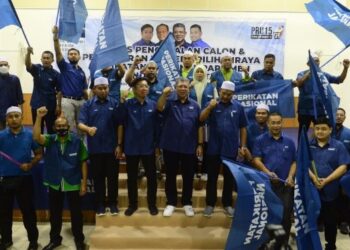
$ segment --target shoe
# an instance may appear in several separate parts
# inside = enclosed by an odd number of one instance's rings
[[[113,217],[114,216],[119,214],[119,210],[115,205],[111,205],[110,208],[110,213]]]
[[[167,205],[164,210],[163,212],[163,216],[166,217],[170,217],[173,213],[175,209],[175,206],[169,205]]]
[[[184,208],[185,214],[185,215],[189,217],[193,217],[195,214],[192,206],[190,205],[186,205],[182,208]]]
[[[97,210],[96,213],[96,215],[99,217],[107,215],[106,214],[106,208],[104,206],[100,205]]]
[[[339,227],[340,233],[345,235],[349,234],[349,227],[347,223],[346,222],[342,222]]]
[[[39,247],[37,242],[30,242],[29,246],[28,246],[27,250],[37,250],[38,248]]]
[[[124,211],[125,216],[130,216],[138,209],[133,207],[128,207],[125,211],[125,213]]]
[[[210,206],[208,206],[204,209],[203,214],[205,217],[211,217],[212,214],[214,210],[214,207]]]
[[[62,244],[58,242],[49,242],[49,244],[44,247],[43,250],[52,250],[56,248]]]
[[[234,210],[231,206],[228,206],[224,207],[225,212],[228,217],[232,218],[234,214]]]
[[[1,242],[0,245],[0,250],[5,250],[13,245],[13,243],[14,242],[10,241],[5,243]]]
[[[208,176],[205,172],[203,175],[202,173],[201,180],[203,181],[207,181],[208,180]]]
[[[327,243],[326,245],[325,243],[325,250],[336,250],[337,249],[335,245],[336,244],[331,244]]]
[[[86,246],[84,242],[75,242],[76,248],[76,250],[85,250],[86,248]]]
[[[149,209],[150,214],[153,216],[157,215],[159,212],[157,207],[155,206],[150,206]]]
[[[324,224],[323,223],[319,223],[318,226],[318,232],[324,232]]]

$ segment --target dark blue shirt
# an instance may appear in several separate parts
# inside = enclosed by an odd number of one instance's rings
[[[157,142],[159,130],[159,121],[157,108],[155,102],[147,98],[142,105],[136,98],[133,98],[128,100],[120,106],[123,117],[122,117],[124,128],[124,151],[126,155],[149,155],[154,153],[154,150],[157,145]]]
[[[219,102],[216,107],[212,110],[208,120],[209,130],[209,138],[208,143],[207,154],[212,155],[218,155],[230,158],[236,158],[238,151],[240,135],[240,129],[247,126],[247,119],[243,107],[238,101],[232,100],[231,102],[224,104],[226,103]]]
[[[282,75],[278,72],[277,71],[267,72],[263,69],[262,70],[258,70],[253,72],[251,76],[253,79],[258,80],[282,80],[284,79]]]
[[[27,68],[27,70],[33,77],[34,84],[33,85],[33,90],[30,104],[32,109],[36,109],[45,105],[48,110],[55,110],[56,106],[56,94],[60,91],[59,82],[59,72],[55,70],[51,67],[49,68],[45,68],[40,64],[32,64],[32,68]]]
[[[313,98],[312,94],[313,92],[313,88],[311,80],[311,75],[304,83],[301,87],[298,87],[299,91],[298,113],[302,115],[314,115],[314,111]],[[323,115],[324,115],[324,111],[321,97],[317,97],[316,102],[317,112],[318,116]],[[323,72],[323,73],[325,77],[328,81],[330,83],[334,83],[339,84],[340,82],[340,78],[338,77],[333,76],[325,72]],[[302,78],[307,71],[303,71],[303,72],[298,73],[297,78],[298,79]]]
[[[8,155],[20,163],[27,163],[31,162],[32,156],[31,158],[31,153],[39,148],[39,146],[33,139],[32,132],[24,128],[17,134],[13,134],[9,128],[8,128],[0,132],[0,150]],[[25,171],[21,170],[18,166],[4,158],[0,155],[0,176],[14,176],[27,175],[31,174],[31,171]]]
[[[96,96],[85,103],[81,109],[79,116],[79,123],[82,123],[90,127],[97,127],[96,134],[93,136],[87,136],[88,150],[90,154],[105,153],[113,153],[116,147],[117,143],[117,126],[120,121],[116,102],[112,99],[108,97],[104,102],[101,102]]]
[[[346,165],[350,163],[350,157],[344,145],[340,141],[330,138],[328,142],[325,146],[321,147],[318,144],[316,140],[312,140],[310,144],[311,153],[317,170],[318,176],[321,178],[325,178],[328,176],[341,165],[345,164]],[[338,195],[339,191],[339,180],[335,180],[325,186],[320,192],[321,199],[325,201],[331,201],[336,199]]]
[[[201,39],[196,40],[198,41],[192,41],[191,46],[191,47],[198,48],[210,48],[212,47]]]
[[[168,100],[164,110],[162,111],[163,117],[163,126],[161,136],[160,144],[160,148],[170,151],[187,154],[195,154],[196,149],[198,142],[198,130],[200,126],[199,120],[200,110],[199,105],[193,100],[189,98],[182,104],[177,98]]]
[[[138,41],[134,43],[133,43],[132,47],[134,48],[138,46],[156,46],[156,44],[151,41],[147,42],[144,40],[142,39]]]
[[[283,135],[277,140],[273,138],[271,134],[267,132],[258,137],[255,142],[253,150],[253,156],[261,158],[261,159],[264,164],[270,171],[275,173],[280,179],[286,180],[289,174],[290,168],[296,157],[296,151],[294,143],[291,139]]]
[[[86,88],[87,90],[87,86],[86,77],[84,71],[79,67],[67,62],[63,59],[61,61],[57,63],[61,73],[59,78],[59,82],[61,87],[62,95],[72,97],[78,98],[82,98],[84,93],[83,93]]]
[[[175,47],[177,47],[181,48],[182,47],[186,49],[191,47],[191,44],[184,40],[184,42],[180,45],[176,44],[176,41],[175,43]]]
[[[148,98],[156,102],[157,102],[159,98],[162,94],[165,87],[171,86],[172,85],[168,82],[159,82],[156,78],[156,81],[152,83],[150,83],[149,88]]]
[[[342,126],[340,128],[335,130],[335,134],[333,136],[335,139],[341,141],[344,145],[349,153],[350,155],[350,129],[346,127]]]
[[[6,114],[7,109],[12,106],[16,106],[20,105],[24,103],[22,90],[19,78],[17,76],[9,74],[4,75],[0,74],[0,120],[5,120]]]
[[[248,149],[252,151],[254,146],[255,141],[257,137],[267,132],[268,130],[268,128],[266,124],[263,126],[262,127],[254,120],[253,122],[248,125],[247,132],[247,143]]]
[[[213,72],[211,75],[211,82],[215,82],[216,83],[217,91],[219,92],[221,88],[222,84],[225,80],[223,75],[221,71],[222,70],[220,70]],[[238,71],[233,70],[233,73],[230,80],[231,82],[235,83],[236,86],[242,84],[242,77],[241,73],[237,72]]]

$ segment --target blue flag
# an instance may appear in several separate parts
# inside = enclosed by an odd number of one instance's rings
[[[228,237],[225,250],[256,250],[269,239],[266,230],[266,226],[269,224],[280,224],[282,220],[283,207],[279,198],[274,193],[271,188],[269,178],[261,172],[252,169],[246,166],[232,162],[233,161],[223,160],[223,163],[228,166],[236,181],[238,190],[234,218]]]
[[[311,2],[306,4],[305,5],[308,11],[312,16],[315,22],[324,28],[338,37],[342,41],[345,46],[350,46],[350,28],[349,26],[350,10],[345,7],[336,1],[332,0],[315,0]]]
[[[349,170],[346,174],[341,177],[340,182],[341,186],[343,189],[345,193],[349,198],[350,196],[350,172]]]
[[[14,25],[19,27],[21,28],[20,22],[19,21],[17,17],[16,10],[15,10],[11,1],[12,0],[1,0],[0,3],[0,12],[1,16],[0,21],[0,29],[10,25]]]
[[[309,169],[312,164],[312,158],[305,129],[303,129],[299,143],[297,155],[297,165],[294,195],[294,204],[295,224],[297,244],[297,248],[300,250],[321,250],[322,248],[317,227],[317,220],[321,207],[319,195],[317,189],[311,182],[309,175]]]
[[[180,70],[175,47],[175,42],[172,33],[169,32],[167,38],[163,41],[161,45],[151,59],[157,63],[158,67],[158,75],[157,77],[159,82],[166,83],[170,83],[172,87],[175,85],[176,79],[180,77]]]
[[[335,121],[336,116],[335,115],[337,110],[339,106],[340,100],[331,86],[324,74],[320,69],[313,59],[309,50],[309,55],[310,77],[313,88],[313,92],[314,112],[315,120],[318,116],[317,111],[317,105],[322,105],[324,110],[325,114],[330,121],[333,127],[335,127],[336,119]],[[322,103],[318,102],[319,97]]]
[[[93,78],[95,71],[100,69],[127,61],[129,61],[128,51],[126,46],[120,11],[118,1],[116,0],[108,0],[104,16],[102,19],[100,28],[97,36],[97,40],[93,55],[89,67],[90,73],[91,78]]]
[[[59,39],[74,43],[78,43],[84,29],[86,20],[88,15],[84,0],[60,0],[59,5]]]

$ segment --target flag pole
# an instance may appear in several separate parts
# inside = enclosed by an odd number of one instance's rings
[[[9,2],[11,6],[16,17],[21,29],[25,39],[27,43],[28,47],[31,47],[28,39],[25,33],[19,18],[17,14],[16,10],[11,0],[9,0]]]
[[[59,25],[58,24],[59,13],[61,1],[59,0],[57,12],[56,17],[55,26]]]
[[[321,66],[319,67],[321,68],[325,66],[326,65],[335,58],[343,52],[350,46],[348,45],[346,46],[332,57]]]

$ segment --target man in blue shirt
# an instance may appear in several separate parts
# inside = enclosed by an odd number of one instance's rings
[[[210,48],[211,46],[207,44],[207,43],[203,41],[201,37],[202,37],[202,30],[201,26],[197,24],[192,24],[190,28],[190,38],[192,42],[191,45],[191,47],[202,48]]]
[[[61,111],[61,94],[59,84],[59,72],[52,68],[52,64],[54,60],[54,54],[50,51],[46,51],[42,52],[41,59],[42,64],[33,64],[31,61],[31,54],[33,54],[33,48],[28,47],[25,59],[25,63],[27,71],[33,76],[33,90],[31,98],[32,118],[34,124],[36,117],[36,110],[40,107],[44,106],[49,110],[43,121],[41,125],[41,131],[44,132],[44,123],[45,121],[46,129],[48,134],[54,134],[53,128],[56,115],[59,115]]]
[[[55,25],[52,30],[55,51],[57,63],[61,74],[59,79],[59,83],[61,88],[62,96],[61,107],[62,105],[62,111],[69,123],[71,130],[77,127],[77,119],[80,109],[84,103],[84,99],[87,100],[88,98],[86,77],[84,72],[78,64],[80,57],[80,51],[75,48],[68,49],[68,57],[69,63],[65,61],[62,54],[60,44],[58,37],[58,29]]]
[[[118,185],[117,183],[119,170],[119,162],[116,158],[116,154],[117,146],[121,147],[121,138],[117,138],[117,130],[119,121],[118,117],[117,104],[113,99],[108,96],[108,78],[100,77],[95,79],[93,89],[95,96],[84,104],[80,112],[78,128],[87,134],[88,150],[89,151],[90,167],[95,185],[97,214],[99,216],[105,215],[105,209],[106,205],[109,206],[112,215],[117,215],[119,211],[117,207]],[[108,193],[107,200],[107,204],[105,204],[105,193],[106,189],[105,184],[105,178],[107,178],[107,187]]]
[[[298,134],[299,136],[304,125],[307,131],[311,123],[315,121],[314,112],[313,95],[312,97],[313,89],[312,83],[310,77],[310,71],[306,70],[298,73],[296,81],[294,82],[295,86],[299,88],[299,99],[297,111],[298,112],[299,132]],[[343,70],[341,74],[337,77],[331,75],[325,72],[323,74],[329,83],[333,83],[340,84],[345,80],[350,63],[349,59],[343,59]],[[318,116],[325,116],[322,102],[319,96],[316,101],[316,105],[317,111]],[[320,63],[319,57],[316,55],[312,55],[313,59],[318,66]],[[309,63],[306,64],[309,65]]]
[[[206,202],[207,206],[204,211],[204,216],[210,217],[213,212],[217,198],[217,181],[222,160],[221,157],[226,157],[235,161],[239,151],[244,157],[244,152],[243,148],[246,148],[247,130],[246,131],[247,121],[243,106],[238,102],[232,99],[235,88],[235,83],[228,81],[224,81],[219,92],[220,97],[219,101],[212,99],[206,108],[201,112],[200,121],[203,122],[208,119],[209,133],[209,137],[206,155],[208,178],[206,189]],[[222,204],[228,217],[233,217],[234,211],[232,207],[233,203],[232,196],[232,192],[235,184],[233,176],[229,169],[224,165],[223,169],[224,183],[222,195]]]
[[[251,123],[249,125],[247,129],[247,143],[248,149],[252,152],[254,144],[255,141],[257,137],[263,134],[268,131],[267,122],[269,114],[269,106],[263,103],[260,103],[256,108],[255,116],[255,120]]]
[[[151,41],[153,37],[153,31],[154,29],[152,25],[148,24],[144,24],[141,28],[141,40],[137,41],[138,42],[133,43],[132,47],[134,48],[138,46],[156,46],[154,45],[156,44]]]
[[[176,93],[176,97],[167,99],[171,93],[172,87],[166,87],[158,101],[157,108],[162,114],[164,119],[160,142],[160,147],[163,151],[164,162],[166,167],[166,176],[165,189],[167,200],[167,205],[162,215],[167,217],[172,215],[177,204],[177,193],[176,178],[180,163],[181,161],[181,172],[183,181],[182,196],[182,204],[184,208],[186,216],[194,216],[194,211],[192,207],[193,178],[195,171],[197,157],[202,157],[203,135],[203,129],[199,121],[200,109],[198,104],[193,100],[188,97],[190,85],[189,80],[185,78],[178,78],[175,85]]]
[[[310,177],[319,192],[321,200],[321,206],[320,217],[324,222],[325,230],[326,250],[336,250],[337,220],[337,204],[336,200],[339,193],[339,179],[347,170],[347,166],[350,162],[350,156],[342,142],[331,138],[332,130],[331,124],[329,120],[323,117],[319,117],[314,124],[314,131],[315,139],[311,141],[310,146],[311,153],[315,163],[317,174],[310,172]]]
[[[22,105],[24,102],[23,95],[19,78],[15,75],[9,74],[9,70],[10,66],[6,58],[0,58],[0,130],[5,129],[6,125],[6,111],[9,107],[14,106],[20,106],[22,109]]]
[[[190,80],[190,83],[193,79],[193,73],[195,65],[195,60],[193,52],[189,51],[185,51],[185,52],[182,57],[182,64],[180,69],[180,73],[183,78],[186,78]]]
[[[31,132],[22,126],[23,117],[20,107],[9,107],[6,113],[6,121],[9,128],[0,132],[0,232],[1,238],[0,249],[5,250],[13,244],[12,239],[12,224],[14,199],[16,198],[23,217],[23,222],[27,231],[29,243],[28,250],[34,250],[38,249],[38,230],[36,224],[36,216],[34,204],[34,185],[30,169],[42,159],[42,152],[38,144],[33,141],[33,137]],[[30,157],[32,152],[34,152],[34,158]]]
[[[294,143],[291,139],[282,134],[282,116],[278,113],[271,113],[267,121],[269,132],[263,134],[256,139],[253,150],[253,165],[259,170],[267,174],[271,179],[271,186],[273,191],[280,199],[283,205],[283,213],[282,224],[286,234],[283,244],[286,247],[288,247],[288,242],[291,226],[291,214],[293,210],[293,196],[294,178],[296,170],[296,164],[295,159],[296,155],[296,151]],[[281,249],[282,245],[275,245],[275,249]],[[279,179],[285,180],[285,183],[281,182]]]
[[[190,47],[192,45],[185,40],[186,34],[187,34],[185,25],[182,23],[177,23],[173,25],[173,34],[175,41],[175,47],[183,48],[186,49]]]
[[[160,46],[161,43],[165,40],[168,35],[169,31],[169,26],[166,24],[162,23],[160,24],[156,27],[157,37],[159,41],[159,42],[154,45],[159,46]]]
[[[284,79],[281,73],[274,71],[275,61],[275,55],[273,54],[266,54],[264,58],[264,68],[261,70],[254,71],[251,76],[251,77],[254,81],[265,80],[282,80]]]
[[[147,195],[148,207],[151,215],[157,215],[158,211],[156,204],[157,181],[156,176],[155,151],[159,156],[158,141],[159,126],[158,113],[155,102],[147,98],[149,86],[146,78],[135,78],[131,84],[135,97],[126,101],[125,103],[121,104],[120,110],[122,114],[123,125],[120,125],[119,131],[124,130],[124,136],[118,134],[118,137],[124,137],[124,151],[126,158],[128,181],[128,191],[129,205],[125,213],[126,216],[130,216],[138,209],[138,189],[137,182],[139,161],[141,160],[144,168],[147,179]]]

